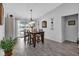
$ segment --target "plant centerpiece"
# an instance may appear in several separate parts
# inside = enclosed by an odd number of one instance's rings
[[[12,51],[16,42],[16,39],[14,39],[10,37],[11,38],[3,38],[3,40],[1,40],[0,45],[1,48],[4,49],[5,56],[11,56],[12,55]]]

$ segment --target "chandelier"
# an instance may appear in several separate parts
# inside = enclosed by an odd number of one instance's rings
[[[30,22],[29,23],[31,27],[34,27],[35,26],[35,22],[32,18],[32,9],[30,9]]]
[[[32,16],[32,9],[30,9],[30,17],[31,15],[30,21],[33,21]]]

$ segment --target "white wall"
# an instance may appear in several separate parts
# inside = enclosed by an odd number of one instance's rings
[[[49,12],[42,17],[38,19],[42,21],[43,20],[47,20],[47,24],[48,22],[47,27],[48,28],[43,29],[45,32],[45,38],[47,38],[58,42],[62,42],[63,41],[62,28],[62,16],[70,15],[78,13],[79,5],[78,3],[69,3],[71,4],[65,3],[67,4],[63,4],[58,7],[55,9]],[[51,18],[54,18],[53,22],[54,20],[54,29],[52,31],[50,28],[51,24],[50,23]],[[41,23],[40,21],[40,28],[42,28]]]
[[[1,41],[4,35],[4,26],[2,25],[0,25],[0,39]]]

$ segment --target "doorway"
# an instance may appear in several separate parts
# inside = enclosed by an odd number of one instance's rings
[[[28,21],[24,20],[18,19],[20,20],[16,20],[16,36],[19,38],[23,38],[24,36],[24,29],[26,29],[26,26],[27,22]]]
[[[63,16],[62,19],[62,33],[63,37],[62,37],[64,42],[65,41],[77,42],[78,36],[78,14],[74,14],[74,15]]]

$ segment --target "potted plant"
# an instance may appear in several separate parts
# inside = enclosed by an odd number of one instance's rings
[[[11,38],[4,38],[2,41],[1,39],[0,46],[3,50],[4,49],[5,56],[11,56],[12,55],[12,51],[14,46],[16,42],[16,39],[14,39],[10,37]]]

